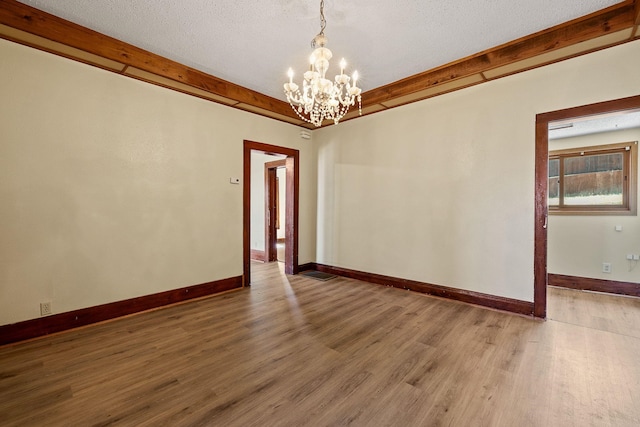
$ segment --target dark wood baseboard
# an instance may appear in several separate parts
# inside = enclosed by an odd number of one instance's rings
[[[258,261],[265,262],[266,256],[264,251],[256,250],[251,248],[250,253],[250,259],[253,260]]]
[[[534,307],[533,302],[529,302],[471,291],[399,278],[364,272],[354,270],[315,263],[307,263],[299,267],[300,271],[309,270],[314,270],[376,284],[404,289],[463,302],[524,315],[533,316],[533,311]]]
[[[316,270],[318,264],[314,262],[312,262],[308,263],[302,264],[298,266],[298,272],[306,271],[311,270]]]
[[[0,326],[0,345],[7,344],[34,338],[124,316],[192,299],[207,296],[242,287],[242,276],[239,276],[206,283],[158,293],[77,310]]]
[[[553,274],[548,274],[548,285],[573,289],[592,291],[640,297],[640,283],[623,282],[582,277]]]

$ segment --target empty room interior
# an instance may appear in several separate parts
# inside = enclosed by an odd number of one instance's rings
[[[640,420],[640,222],[638,215],[638,142],[640,138],[640,0],[531,1],[256,1],[0,1],[0,425],[9,426],[52,425],[183,426],[324,425],[393,426],[639,426]]]

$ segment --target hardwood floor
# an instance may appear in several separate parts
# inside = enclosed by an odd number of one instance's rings
[[[280,262],[285,262],[285,244],[283,243],[277,243],[276,247],[277,255],[277,260]]]
[[[549,321],[543,322],[401,290],[339,278],[323,282],[300,276],[282,276],[282,263],[252,264],[253,287],[44,338],[0,348],[0,425],[192,426],[339,425],[376,426],[537,426],[640,425],[640,299],[606,296],[606,303],[585,292],[549,288]]]
[[[553,295],[548,301],[549,319],[600,330],[633,337],[640,339],[640,313],[638,309],[640,305],[640,297],[628,297],[592,292],[583,292],[570,289],[555,287],[550,287],[549,290]]]

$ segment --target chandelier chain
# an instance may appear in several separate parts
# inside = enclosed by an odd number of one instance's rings
[[[326,27],[326,20],[324,14],[324,0],[320,0],[320,19],[321,29],[317,36],[311,41],[311,47],[316,49],[317,45],[318,36],[324,36],[324,31]]]

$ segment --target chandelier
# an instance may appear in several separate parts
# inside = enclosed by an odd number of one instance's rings
[[[361,89],[356,86],[358,77],[357,71],[354,72],[352,78],[345,74],[346,61],[342,59],[340,63],[340,74],[335,76],[335,83],[325,77],[329,67],[329,61],[332,57],[332,52],[326,47],[327,39],[324,33],[326,22],[324,15],[324,0],[320,1],[320,16],[321,30],[312,40],[311,45],[314,50],[310,58],[310,69],[303,74],[302,90],[293,80],[293,71],[290,67],[288,71],[289,82],[284,84],[284,90],[288,101],[297,115],[304,121],[319,127],[325,119],[333,120],[336,125],[348,111],[350,106],[354,106],[357,99],[360,116],[361,114]]]

